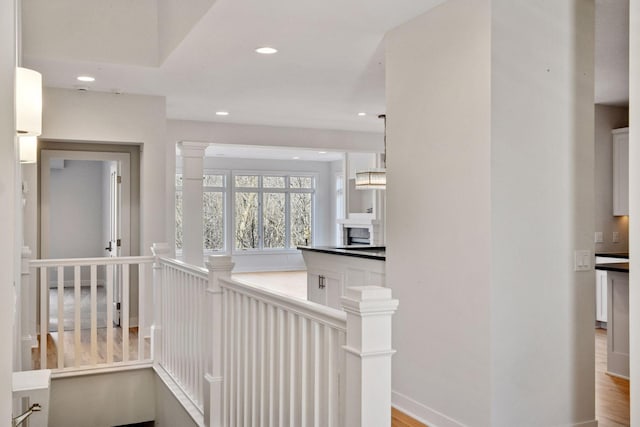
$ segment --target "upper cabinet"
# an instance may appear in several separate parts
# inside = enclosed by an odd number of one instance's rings
[[[628,128],[621,128],[612,131],[613,135],[613,216],[623,216],[629,214],[629,153]]]

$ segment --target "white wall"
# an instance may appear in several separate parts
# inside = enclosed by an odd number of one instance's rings
[[[580,249],[593,251],[594,218],[584,213],[594,211],[594,0],[574,0],[566,1],[492,0],[492,257],[492,376],[494,425],[568,425],[582,423],[594,426],[594,351],[595,283],[593,271],[574,272],[574,251]]]
[[[11,376],[13,370],[12,361],[14,344],[13,323],[15,304],[13,288],[17,274],[16,263],[20,256],[20,246],[16,241],[16,227],[20,209],[15,199],[17,189],[15,184],[16,162],[14,109],[14,78],[16,62],[15,57],[16,30],[15,25],[15,1],[1,1],[0,9],[0,108],[3,112],[0,116],[0,202],[3,207],[0,211],[0,234],[6,242],[0,262],[0,340],[3,344],[3,349],[0,353],[0,425],[10,425],[12,400]]]
[[[173,394],[159,377],[155,374],[155,427],[197,427],[197,425],[185,409],[177,400]]]
[[[103,161],[85,161],[65,160],[63,169],[52,168],[50,175],[50,222],[53,226],[50,231],[49,258],[80,258],[105,256],[103,236],[103,177]]]
[[[204,162],[204,170],[219,169],[223,170],[276,172],[280,171],[289,172],[317,173],[315,204],[315,228],[314,245],[328,245],[332,243],[335,218],[331,209],[333,192],[330,162],[291,160],[238,159],[223,157],[205,157]],[[301,253],[288,251],[288,253],[233,254],[233,260],[236,264],[234,268],[234,272],[298,270],[305,269],[305,265]],[[178,156],[177,163],[180,172],[181,160]],[[227,240],[230,241],[230,235],[227,233]]]
[[[107,427],[130,424],[154,420],[155,416],[156,402],[155,394],[157,374],[151,369],[141,369],[110,373],[61,378],[56,378],[51,381],[49,427],[89,426],[96,427]]]
[[[389,33],[386,40],[387,145],[387,282],[400,304],[393,320],[393,346],[397,351],[393,358],[393,404],[435,426],[488,426],[491,419],[490,339],[491,204],[490,183],[490,17],[488,0],[451,0]]]
[[[628,126],[628,108],[599,105],[595,105],[595,231],[603,232],[603,243],[595,243],[595,252],[615,252],[628,251],[628,217],[613,217],[613,161],[612,152],[613,145],[612,130]],[[620,243],[613,243],[612,238],[613,232],[618,232],[620,237]]]
[[[593,113],[593,2],[574,0],[568,2],[515,0],[452,0],[391,32],[387,38],[388,231],[387,280],[401,304],[394,320],[394,404],[435,426],[520,426],[575,425],[594,426],[594,272],[573,272],[574,249],[593,250],[593,217],[583,212],[593,212]],[[432,325],[415,334],[416,325]]]
[[[141,144],[141,155],[140,248],[141,254],[147,255],[151,253],[149,248],[155,242],[167,241],[174,234],[166,235],[165,210],[167,203],[167,190],[172,191],[168,185],[165,165],[167,148],[165,136],[165,100],[161,97],[91,92],[84,93],[71,90],[46,88],[44,94],[43,133],[42,138],[50,140],[136,144]]]

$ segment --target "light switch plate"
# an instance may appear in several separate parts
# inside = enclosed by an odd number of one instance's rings
[[[612,242],[615,243],[620,243],[619,232],[613,232],[612,238]]]
[[[594,241],[596,243],[603,243],[604,239],[603,234],[603,232],[595,232]]]
[[[574,271],[587,271],[591,270],[591,250],[576,250],[574,253]]]

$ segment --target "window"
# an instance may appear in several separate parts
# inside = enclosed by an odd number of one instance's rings
[[[313,201],[315,193],[315,177],[309,175],[287,174],[248,174],[236,172],[233,179],[234,223],[234,249],[239,251],[260,250],[294,249],[299,245],[311,244],[313,237]]]
[[[221,251],[225,250],[225,240],[226,197],[227,178],[226,173],[208,173],[203,176],[203,201],[202,205],[203,221],[203,248],[205,252]],[[175,215],[176,221],[176,250],[181,251],[183,247],[183,177],[179,172],[176,176],[176,197],[175,201],[176,209]]]
[[[203,244],[205,252],[230,250],[237,251],[283,250],[294,249],[299,245],[313,244],[313,215],[315,191],[315,176],[301,174],[257,173],[235,172],[207,172],[203,177]],[[176,249],[180,251],[183,247],[183,216],[182,175],[176,173]],[[231,240],[231,245],[227,244],[226,239]],[[227,181],[232,183],[230,190]]]
[[[215,174],[205,174],[203,178],[203,206],[202,210],[203,216],[203,246],[205,251],[225,251],[225,212],[226,174],[217,173]]]

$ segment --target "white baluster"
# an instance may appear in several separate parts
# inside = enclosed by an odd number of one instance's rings
[[[40,326],[40,369],[45,369],[48,367],[47,362],[47,348],[48,340],[49,318],[48,307],[49,309],[49,284],[47,278],[47,267],[41,267],[40,270]]]
[[[397,307],[399,301],[391,299],[391,289],[374,286],[348,287],[342,299],[342,305],[347,314],[347,341],[344,347],[346,354],[346,400],[345,405],[346,425],[355,427],[360,426],[388,426],[391,415],[391,357],[394,351],[391,347],[391,318]]]
[[[146,332],[146,328],[148,324],[146,305],[147,307],[147,294],[146,271],[146,264],[139,263],[141,264],[137,264],[138,278],[138,314],[137,329],[138,341],[137,345],[138,349],[138,360],[143,360],[145,352],[144,345],[144,337]]]
[[[57,320],[58,324],[58,342],[57,349],[58,369],[64,368],[64,295],[64,267],[60,266],[57,269],[58,308],[58,316]]]
[[[91,293],[90,297],[91,313],[91,354],[90,361],[91,359],[91,364],[95,366],[97,363],[97,265],[90,265],[90,283]]]
[[[114,277],[114,271],[115,265],[106,265],[107,277],[106,289],[107,319],[106,331],[107,335],[107,346],[106,350],[107,354],[106,363],[110,364],[113,363],[113,299]]]
[[[129,337],[130,329],[129,331],[130,317],[130,287],[129,264],[122,264],[122,293],[121,322],[122,344],[122,362],[128,362],[129,358]]]
[[[79,367],[81,363],[81,291],[81,267],[77,264],[74,268],[74,344],[74,366]]]

